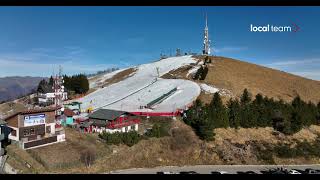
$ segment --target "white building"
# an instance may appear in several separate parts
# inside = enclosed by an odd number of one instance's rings
[[[44,94],[40,93],[38,94],[38,98],[39,104],[43,104],[50,103],[50,101],[53,105],[54,101],[54,100],[56,96],[56,94],[62,96],[62,99],[63,101],[68,99],[68,97],[67,92],[60,92],[56,93],[52,92],[53,93],[46,93]]]

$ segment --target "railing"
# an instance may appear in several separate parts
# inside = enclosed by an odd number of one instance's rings
[[[130,126],[131,125],[140,123],[140,120],[138,119],[132,119],[134,120],[130,120],[127,122],[123,122],[119,123],[115,122],[112,122],[107,125],[107,128],[113,129],[117,128],[121,128],[126,126]]]
[[[33,148],[34,147],[43,145],[55,142],[57,142],[57,136],[53,136],[45,138],[44,138],[40,140],[30,141],[32,142],[27,142],[23,144],[23,149]]]
[[[132,114],[139,116],[177,116],[181,113],[178,111],[174,112],[129,112]]]

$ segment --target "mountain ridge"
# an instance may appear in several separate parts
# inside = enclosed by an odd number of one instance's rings
[[[46,77],[41,77],[23,76],[8,76],[4,77],[0,77],[0,102],[5,101],[13,100],[21,96],[27,95],[37,88],[39,82],[43,79],[49,79]]]

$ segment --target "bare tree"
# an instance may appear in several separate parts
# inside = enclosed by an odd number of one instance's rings
[[[94,162],[96,158],[96,153],[95,149],[91,147],[92,148],[87,148],[82,151],[81,154],[80,158],[81,162],[85,164],[86,167],[90,167]]]

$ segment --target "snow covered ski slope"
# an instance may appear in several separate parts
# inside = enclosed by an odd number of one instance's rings
[[[179,109],[184,108],[198,97],[201,91],[201,90],[198,84],[191,81],[179,79],[166,79],[158,78],[158,72],[160,77],[172,70],[174,70],[197,61],[190,56],[182,56],[178,57],[173,57],[164,59],[151,63],[137,66],[137,71],[131,76],[119,82],[97,90],[94,92],[78,100],[83,103],[81,108],[86,109],[91,107],[95,110],[99,108],[112,109],[133,112],[173,112]],[[150,109],[144,108],[148,103],[153,102],[158,99],[159,97],[162,101],[156,104]],[[164,95],[174,88],[178,88],[175,92],[170,94],[169,96],[161,99]],[[113,78],[109,75],[106,75],[105,78]],[[95,82],[89,82],[94,86]],[[110,75],[115,75],[115,72]]]

